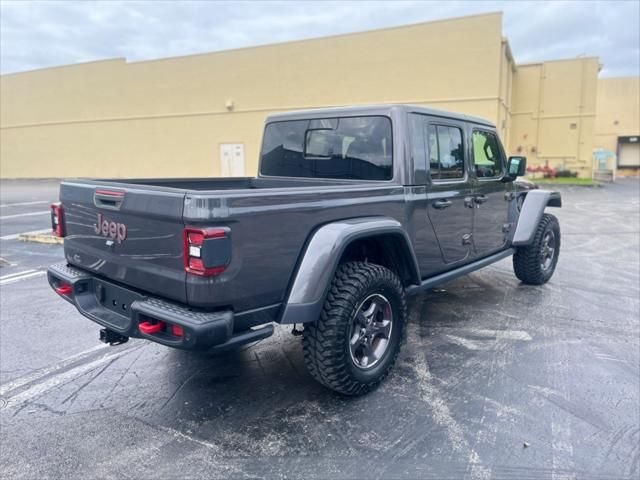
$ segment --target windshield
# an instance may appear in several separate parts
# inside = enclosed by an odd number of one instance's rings
[[[391,122],[389,118],[380,116],[369,116],[365,117],[354,117],[274,122],[266,125],[261,156],[261,175],[274,176],[371,180],[390,180],[392,176],[392,143]]]

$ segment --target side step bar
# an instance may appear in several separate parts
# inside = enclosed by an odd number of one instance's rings
[[[420,285],[413,285],[407,288],[407,294],[412,295],[416,294],[424,290],[429,289],[444,283],[448,282],[503,259],[514,254],[516,249],[511,248],[455,269],[435,276],[422,281]]]

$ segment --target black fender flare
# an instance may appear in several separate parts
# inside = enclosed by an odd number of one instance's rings
[[[512,242],[512,246],[525,246],[531,244],[534,238],[537,227],[547,206],[554,207],[562,207],[561,195],[559,192],[542,190],[531,190],[526,195],[519,214],[517,224]]]
[[[344,251],[353,241],[374,236],[390,234],[399,238],[403,243],[404,257],[409,259],[411,283],[419,284],[420,278],[417,260],[407,233],[399,221],[388,217],[364,217],[337,221],[324,225],[314,232],[296,272],[280,319],[280,323],[287,324],[315,322],[319,317],[332,280]]]

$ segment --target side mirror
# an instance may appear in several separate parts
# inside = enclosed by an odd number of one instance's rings
[[[526,157],[522,156],[513,156],[509,158],[507,164],[507,175],[513,179],[519,176],[524,176],[526,172]]]

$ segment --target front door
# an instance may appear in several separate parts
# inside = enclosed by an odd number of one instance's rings
[[[473,194],[474,207],[473,234],[476,257],[486,256],[504,247],[511,226],[508,222],[508,213],[509,203],[512,199],[513,182],[503,182],[506,164],[502,147],[495,132],[473,127],[471,135],[471,144],[475,175],[475,186]]]
[[[466,261],[472,253],[473,185],[468,173],[464,135],[464,125],[456,122],[434,120],[428,122],[426,136],[431,184],[428,195],[428,216],[436,236],[446,267]]]

